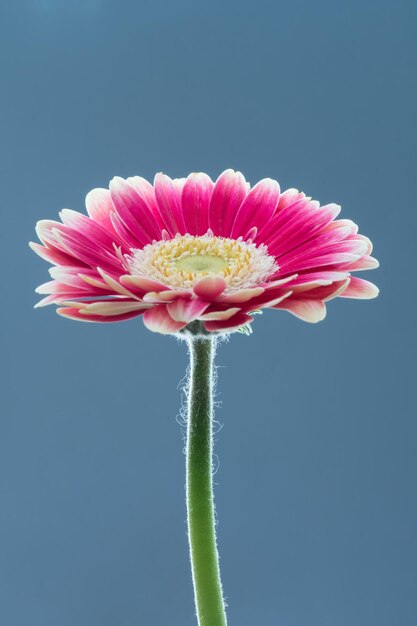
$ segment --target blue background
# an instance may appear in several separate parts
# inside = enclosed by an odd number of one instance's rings
[[[269,312],[257,319],[253,337],[235,336],[219,349],[218,418],[223,427],[216,437],[216,451],[220,459],[216,490],[222,570],[231,626],[413,626],[417,625],[415,353],[416,171],[416,5],[410,0],[252,2],[35,0],[1,3],[1,126],[0,167],[2,218],[1,238],[3,298],[2,315],[2,416],[0,424],[0,620],[4,626],[192,626],[195,622],[186,543],[182,441],[179,424],[180,384],[186,368],[186,350],[173,339],[146,332],[140,319],[117,325],[82,325],[59,318],[52,308],[33,311],[35,286],[47,279],[47,265],[27,249],[37,218],[55,218],[62,206],[83,210],[84,195],[93,187],[106,186],[112,175],[152,177],[157,170],[177,177],[200,169],[215,177],[227,166],[242,170],[251,183],[266,176],[277,178],[283,188],[295,186],[323,202],[342,203],[342,217],[352,218],[373,241],[382,268],[368,276],[381,287],[380,299],[368,302],[340,300],[330,303],[328,318],[319,325],[306,325],[286,313]]]

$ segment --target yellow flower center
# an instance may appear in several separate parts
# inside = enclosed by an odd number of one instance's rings
[[[268,255],[266,245],[257,246],[250,241],[245,241],[213,236],[210,232],[203,236],[179,235],[169,240],[163,240],[146,245],[143,249],[134,249],[127,258],[128,268],[131,274],[143,276],[163,283],[170,287],[178,289],[191,289],[197,280],[203,276],[210,275],[222,276],[226,280],[227,286],[227,292],[258,285],[278,269],[275,259]]]
[[[198,254],[196,255],[186,255],[181,257],[175,261],[176,267],[181,271],[191,273],[199,273],[203,272],[208,273],[217,273],[227,268],[227,263],[225,259],[207,254]]]

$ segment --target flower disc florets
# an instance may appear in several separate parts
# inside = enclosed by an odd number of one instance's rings
[[[268,255],[266,246],[262,244],[257,246],[250,241],[245,241],[213,236],[210,232],[203,236],[183,235],[177,234],[173,239],[156,242],[147,245],[142,249],[135,250],[126,257],[130,273],[156,280],[176,289],[192,289],[196,282],[204,276],[220,276],[224,278],[227,285],[225,292],[230,294],[234,291],[259,285],[278,269],[275,259]]]

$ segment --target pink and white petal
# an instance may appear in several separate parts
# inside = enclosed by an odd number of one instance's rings
[[[232,227],[231,234],[231,238],[237,238],[244,235],[254,228],[260,229],[270,220],[277,207],[280,193],[280,188],[278,182],[272,179],[267,178],[258,182],[249,192],[243,201],[237,213]]]
[[[148,206],[152,214],[156,221],[161,232],[166,227],[160,215],[156,200],[154,187],[151,183],[144,178],[139,176],[133,176],[126,179],[129,184],[133,187],[144,200]]]
[[[111,233],[115,233],[111,219],[111,214],[114,209],[109,189],[97,188],[90,191],[87,195],[85,201],[87,212],[91,219],[92,219]]]
[[[189,298],[190,294],[189,292],[182,290],[176,290],[168,289],[164,291],[154,292],[148,292],[144,294],[143,299],[144,302],[153,303],[167,303],[175,301],[178,298]]]
[[[218,298],[218,302],[231,304],[236,303],[244,303],[260,295],[265,291],[265,287],[254,287],[252,288],[242,289],[238,291],[224,295]]]
[[[349,284],[350,280],[349,278],[345,280],[333,283],[334,288],[335,287],[334,291],[330,291],[330,287],[329,290],[329,294],[323,298],[323,302],[326,302],[331,300],[342,295],[346,290]]]
[[[58,242],[57,242],[53,233],[55,229],[65,231],[65,227],[62,223],[52,220],[48,220],[44,219],[37,222],[35,228],[36,233],[41,242],[45,245],[51,244],[55,247]]]
[[[63,223],[76,231],[80,232],[94,243],[113,251],[113,242],[120,243],[116,237],[113,229],[110,231],[99,224],[90,218],[82,214],[70,209],[64,209],[60,212],[60,216]]]
[[[239,208],[247,194],[247,188],[245,179],[241,173],[228,169],[221,174],[215,183],[210,200],[209,215],[209,226],[212,230],[215,236],[229,237],[237,213]]]
[[[55,248],[51,247],[46,247],[34,242],[29,242],[30,248],[43,259],[57,266],[62,265],[73,265],[78,262],[79,269],[87,267],[85,263]]]
[[[120,302],[107,300],[107,301],[88,303],[82,308],[80,310],[81,313],[87,315],[92,315],[113,316],[125,314],[144,309],[148,309],[150,305],[140,302],[124,301]]]
[[[185,178],[175,178],[171,180],[175,188],[179,190],[181,194],[187,179]]]
[[[325,255],[312,259],[300,260],[293,264],[288,264],[282,268],[284,271],[318,270],[322,267],[339,267],[341,264],[348,263],[355,261],[359,258],[358,255],[342,252],[340,253],[334,253]]]
[[[173,237],[178,233],[185,234],[186,230],[182,213],[181,198],[182,187],[163,173],[158,173],[155,177],[154,182],[155,196],[160,216],[168,233]]]
[[[348,285],[346,290],[341,294],[341,297],[360,299],[371,299],[377,297],[379,293],[379,289],[372,283],[366,280],[355,277],[351,277]]]
[[[56,312],[63,317],[78,321],[87,322],[95,322],[102,323],[119,322],[131,319],[138,316],[143,314],[145,310],[136,310],[132,312],[114,316],[89,315],[83,314],[80,312],[79,308],[73,307],[62,307],[58,308]]]
[[[285,208],[301,199],[305,198],[305,194],[294,188],[290,188],[281,193],[278,204],[277,211],[279,211]]]
[[[204,235],[208,229],[208,215],[210,199],[213,187],[213,183],[209,176],[203,173],[193,173],[188,176],[182,192],[182,210],[186,232],[192,235]]]
[[[297,279],[298,275],[297,273],[284,277],[283,278],[269,281],[264,283],[263,286],[265,289],[269,289],[273,288],[280,287],[283,285],[286,285]],[[278,274],[280,273],[279,271]]]
[[[112,199],[115,209],[123,223],[140,242],[145,245],[155,240],[161,240],[161,229],[146,202],[132,186],[126,181],[119,177],[114,177],[110,183],[110,190]]]
[[[326,315],[326,306],[321,300],[296,299],[291,298],[273,307],[279,310],[285,310],[302,320],[311,323],[316,323],[323,320]]]
[[[178,322],[172,319],[167,310],[166,305],[156,305],[144,312],[144,324],[149,330],[163,334],[169,334],[177,332],[186,326],[186,323],[182,322]]]
[[[99,267],[96,268],[105,283],[116,293],[121,295],[126,296],[135,300],[138,300],[138,296],[136,295],[125,287],[117,280],[105,272]]]
[[[158,282],[138,275],[125,274],[125,275],[120,276],[120,281],[122,284],[130,289],[138,290],[143,293],[152,292],[159,292],[167,290],[167,285]]]
[[[237,330],[241,327],[253,321],[253,317],[242,312],[239,312],[234,315],[228,319],[224,320],[213,320],[205,321],[205,327],[207,331],[212,332],[233,332]]]
[[[198,299],[191,299],[179,298],[171,303],[167,304],[167,309],[170,316],[177,322],[184,322],[188,324],[202,315],[209,305],[209,303]]]
[[[357,239],[355,240],[347,240],[329,245],[325,243],[324,245],[313,241],[311,243],[311,249],[308,243],[302,246],[278,259],[280,271],[285,273],[295,271],[299,272],[303,270],[311,269],[312,270],[321,266],[332,265],[338,265],[358,260],[364,253],[366,249],[366,243]]]
[[[126,181],[133,187],[146,203],[153,214],[157,210],[157,206],[154,189],[152,184],[144,178],[139,176],[134,176],[130,177],[127,177]]]
[[[279,229],[276,236],[271,238],[268,242],[268,249],[271,254],[279,257],[299,247],[308,242],[313,245],[314,239],[311,242],[311,238],[319,233],[324,229],[331,227],[325,237],[329,241],[341,241],[351,233],[351,228],[341,224],[336,231],[332,227],[332,222],[341,210],[340,206],[335,204],[331,204],[313,210],[306,214],[302,213],[300,216],[293,219]],[[320,236],[323,240],[324,235]]]
[[[349,283],[350,277],[346,277],[343,279],[322,285],[318,285],[307,291],[301,292],[294,288],[294,294],[295,298],[299,297],[303,299],[315,300],[319,300],[326,302],[336,297],[345,291]],[[306,294],[304,295],[298,295],[300,294]]]
[[[280,210],[277,210],[270,220],[259,229],[256,239],[257,243],[264,243],[269,246],[269,244],[274,238],[278,236],[282,229],[286,227],[291,223],[307,217],[311,213],[317,210],[319,206],[318,202],[312,201],[308,198],[302,197],[295,202],[286,206]]]
[[[107,291],[110,289],[107,283],[106,283],[98,278],[88,275],[84,273],[79,273],[78,275],[82,280],[88,284],[97,288],[100,289]]]
[[[55,304],[57,301],[57,297],[54,293],[45,297],[35,304],[34,307],[35,309],[50,305],[51,304]]]
[[[53,281],[48,281],[40,285],[35,289],[35,293],[40,294],[58,294],[70,292],[74,291],[74,289],[55,280],[51,280]]]
[[[357,271],[361,271],[375,269],[379,267],[379,263],[377,259],[367,255],[365,255],[358,260],[352,263],[343,266],[343,270],[347,272]]]
[[[365,236],[360,234],[356,234],[348,238],[348,240],[359,240],[363,242],[366,248],[364,255],[370,256],[373,250],[373,245],[371,241],[368,237]]]
[[[223,293],[227,286],[227,284],[224,278],[219,276],[205,276],[197,281],[194,285],[193,290],[196,296],[197,296],[203,300],[212,301],[219,297]]]
[[[343,228],[348,235],[356,235],[358,232],[358,225],[351,220],[347,219],[338,219],[328,225],[327,229],[329,230],[335,228],[339,229]]]
[[[99,265],[111,271],[120,271],[120,262],[115,254],[104,248],[99,245],[95,245],[80,233],[67,226],[63,226],[66,230],[53,229],[52,233],[60,248],[76,258],[80,259],[91,267],[95,267]]]
[[[118,213],[114,210],[111,214],[111,220],[114,230],[118,237],[119,241],[121,241],[127,249],[136,248],[142,248],[143,244],[141,240],[127,227],[121,219]]]
[[[85,293],[84,295],[93,295],[98,293],[103,295],[101,289],[88,283],[81,278],[78,273],[80,268],[72,268],[59,266],[50,268],[49,273],[54,280],[60,283]],[[110,287],[106,286],[108,292]]]
[[[242,308],[245,312],[249,312],[260,309],[265,308],[269,308],[277,304],[292,295],[292,291],[284,288],[274,288],[266,291],[258,297],[254,298],[246,303],[242,304]]]
[[[213,320],[216,321],[227,320],[234,315],[240,311],[241,311],[240,307],[233,307],[223,310],[216,310],[205,313],[198,318],[205,321]]]
[[[349,277],[349,273],[340,271],[324,271],[311,272],[307,272],[303,274],[299,274],[291,283],[291,288],[296,293],[322,285],[327,285],[337,281],[345,280]]]
[[[253,242],[256,238],[258,232],[258,228],[256,227],[254,227],[250,229],[243,238],[244,241]]]
[[[312,280],[308,282],[308,281],[296,284],[292,283],[291,287],[294,294],[298,294],[312,290],[318,287],[330,285],[334,281],[321,279],[315,279],[317,280]]]
[[[246,310],[250,312],[259,308],[261,309],[266,308],[272,308],[274,307],[292,295],[292,291],[288,291],[273,298],[264,301],[260,303],[255,305],[255,309],[251,307],[251,302],[249,302],[249,307],[246,307]],[[268,294],[264,294],[265,296]]]

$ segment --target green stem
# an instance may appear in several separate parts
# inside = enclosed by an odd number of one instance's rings
[[[199,626],[227,626],[220,576],[219,560],[216,542],[212,476],[213,470],[212,464],[213,376],[213,362],[216,340],[209,337],[189,337],[190,371],[186,457],[186,490],[188,521],[188,533],[196,609]]]

